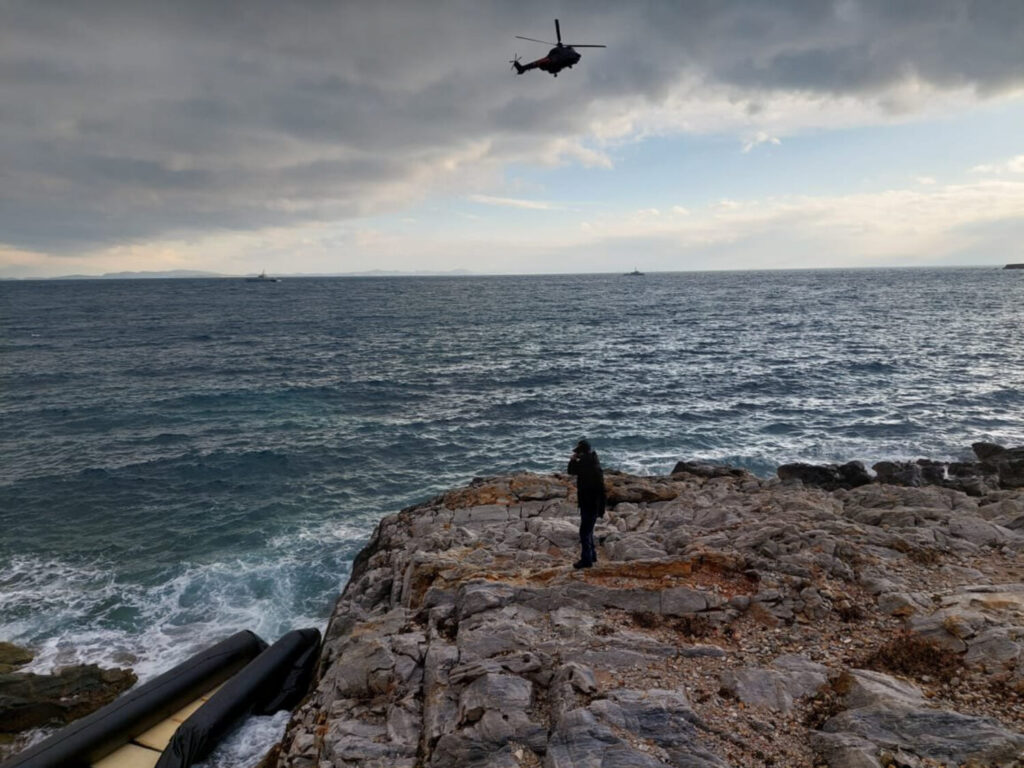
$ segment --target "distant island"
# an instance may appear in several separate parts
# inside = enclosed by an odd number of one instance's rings
[[[203,278],[224,277],[217,273],[194,270],[169,270],[165,271],[127,271],[108,273],[97,275],[85,275],[79,274],[62,276],[53,278],[40,278],[43,279],[73,280],[122,279],[158,279],[181,278]]]
[[[1004,269],[1024,269],[1024,263],[1013,263],[1005,265]]]

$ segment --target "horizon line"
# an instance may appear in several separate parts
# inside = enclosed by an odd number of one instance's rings
[[[273,278],[304,279],[378,277],[382,278],[399,277],[521,277],[606,275],[633,276],[631,272],[606,271],[588,272],[477,272],[464,269],[448,270],[372,270],[356,272],[325,272],[271,273]],[[118,280],[171,280],[192,279],[235,280],[257,277],[260,273],[227,274],[192,270],[134,271],[111,272],[99,274],[77,274],[54,276],[26,276],[20,277],[0,276],[0,281],[37,281],[52,280],[61,281]],[[975,264],[843,266],[735,268],[652,270],[638,275],[726,272],[787,272],[869,270],[956,269],[988,269],[1007,270],[1017,266],[1012,261],[1002,264],[979,265]]]

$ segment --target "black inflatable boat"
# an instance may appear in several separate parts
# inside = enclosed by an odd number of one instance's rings
[[[260,715],[293,708],[305,694],[311,681],[321,637],[315,628],[290,631],[270,647],[251,631],[240,632],[204,651],[4,762],[0,768],[186,768],[204,759],[231,729],[248,715]]]

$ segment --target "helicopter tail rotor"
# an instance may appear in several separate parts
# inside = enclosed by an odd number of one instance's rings
[[[526,69],[520,64],[520,58],[518,54],[514,54],[514,58],[509,62],[511,65],[510,69],[514,70],[518,74],[522,74]]]

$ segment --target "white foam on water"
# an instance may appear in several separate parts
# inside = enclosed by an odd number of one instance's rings
[[[184,567],[177,575],[154,587],[118,584],[109,569],[99,564],[72,564],[58,559],[23,556],[12,559],[0,574],[0,637],[30,647],[36,656],[23,670],[45,674],[67,664],[94,663],[104,666],[131,666],[143,682],[165,671],[191,655],[241,629],[250,629],[271,643],[289,629],[314,626],[323,629],[325,617],[299,613],[295,580],[307,564],[290,555],[275,562],[258,562],[239,559]],[[256,764],[282,735],[290,713],[281,712],[271,716],[250,718],[221,745],[204,764],[208,768],[238,768]],[[135,617],[127,624],[114,622],[110,616],[128,611]],[[344,526],[334,526],[333,537],[342,542],[348,533]],[[29,735],[28,746],[51,732],[41,729]],[[329,609],[329,597],[324,597],[324,609]],[[313,540],[304,532],[300,537]]]
[[[282,738],[291,713],[284,711],[270,716],[249,717],[243,725],[228,736],[204,762],[196,764],[196,768],[239,768],[256,765],[273,745]]]
[[[350,521],[328,520],[322,524],[303,528],[273,537],[268,541],[268,545],[276,551],[296,551],[314,544],[320,547],[328,545],[348,545],[356,541],[366,540],[369,536],[376,521],[369,521],[363,525],[354,524]]]
[[[0,575],[0,615],[7,618],[0,627],[6,637],[16,638],[25,633],[40,620],[46,618],[39,615],[57,612],[67,615],[79,614],[97,601],[105,599],[114,593],[113,575],[98,567],[72,565],[56,559],[20,555],[12,557]]]
[[[332,595],[324,595],[321,601],[300,598],[297,581],[306,565],[289,556],[274,562],[258,562],[241,559],[185,566],[178,574],[153,587],[117,583],[109,570],[97,565],[75,565],[57,560],[26,557],[15,558],[0,576],[0,638],[30,647],[36,655],[25,671],[44,673],[68,664],[95,663],[104,666],[131,666],[142,681],[161,673],[195,653],[239,630],[250,629],[271,643],[290,629],[309,626],[323,628]],[[322,602],[319,615],[311,615],[311,603]]]

